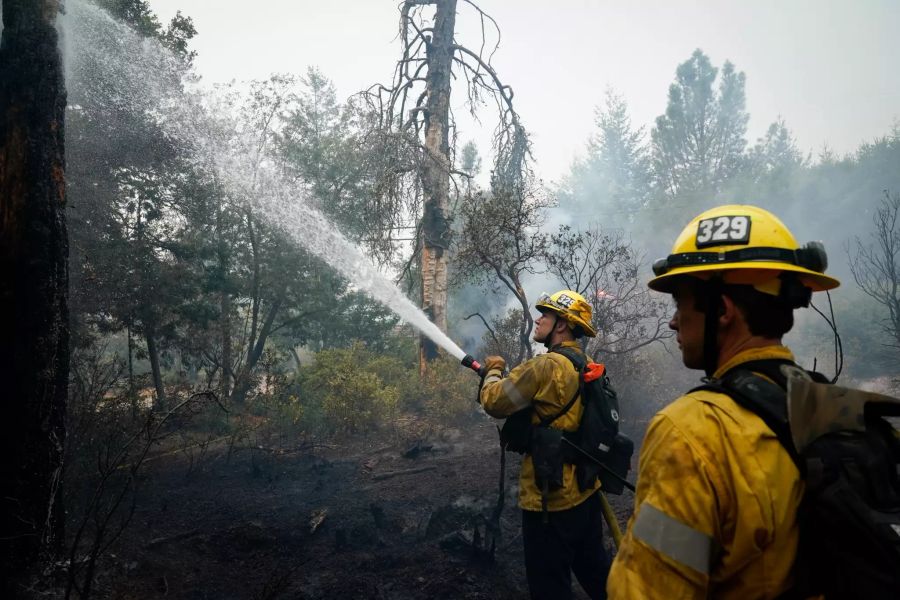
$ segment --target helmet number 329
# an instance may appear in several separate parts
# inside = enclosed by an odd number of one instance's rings
[[[749,244],[750,227],[751,223],[749,216],[720,216],[699,221],[697,230],[696,243],[697,248],[709,246],[729,244]]]
[[[565,308],[570,308],[574,302],[574,299],[565,294],[560,294],[556,301],[556,303],[560,305]]]

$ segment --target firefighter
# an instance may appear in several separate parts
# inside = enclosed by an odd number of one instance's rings
[[[602,543],[602,510],[597,491],[600,482],[594,481],[584,490],[580,489],[576,475],[576,464],[560,462],[559,480],[553,485],[538,481],[532,449],[529,445],[518,451],[524,452],[519,481],[519,505],[522,510],[522,527],[527,578],[532,598],[557,600],[571,597],[571,575],[573,571],[584,591],[593,599],[604,598],[609,561]],[[504,378],[505,360],[494,355],[485,359],[486,375],[480,393],[480,400],[485,411],[493,417],[508,418],[503,432],[517,419],[527,430],[541,425],[557,430],[572,432],[578,428],[583,409],[579,396],[579,375],[571,361],[559,351],[575,350],[583,359],[584,355],[577,340],[583,336],[593,337],[597,334],[591,324],[592,307],[578,292],[563,290],[550,295],[543,294],[535,305],[541,316],[535,322],[534,340],[545,345],[550,352],[536,356],[514,368]],[[526,440],[534,438],[530,430],[521,432]]]
[[[658,412],[649,425],[640,454],[634,512],[610,572],[608,587],[609,598],[774,598],[790,589],[799,533],[796,513],[804,490],[797,467],[785,447],[757,414],[737,404],[729,395],[706,389],[685,394]],[[692,220],[679,235],[668,258],[655,262],[649,288],[674,296],[675,312],[669,324],[676,337],[686,368],[703,370],[712,383],[740,364],[755,373],[765,364],[787,364],[795,359],[781,339],[793,326],[793,309],[808,306],[812,293],[836,288],[840,282],[824,274],[828,262],[821,244],[813,242],[801,248],[786,226],[769,212],[753,206],[727,205],[708,210]]]

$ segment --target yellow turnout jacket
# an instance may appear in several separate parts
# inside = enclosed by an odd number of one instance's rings
[[[532,405],[536,411],[531,420],[534,425],[540,423],[540,419],[555,415],[571,400],[578,390],[578,374],[571,362],[564,355],[554,352],[549,352],[537,356],[517,366],[504,379],[499,369],[489,370],[480,393],[480,400],[486,412],[495,418],[505,418],[522,409]],[[548,494],[548,511],[560,511],[576,506],[588,498],[595,490],[579,491],[573,464],[564,464],[563,487]],[[525,453],[520,471],[519,488],[519,507],[529,511],[542,511],[541,492],[536,483],[531,455]],[[576,431],[584,409],[580,397],[567,412],[549,426],[566,431]],[[578,342],[564,342],[560,345],[580,349]]]
[[[761,599],[774,598],[788,589],[798,542],[797,510],[804,488],[795,464],[774,434],[757,415],[740,406],[726,395],[709,391],[697,391],[680,397],[658,413],[650,423],[640,453],[635,509],[608,578],[608,597],[614,600],[632,598],[700,599],[705,598]],[[785,346],[770,346],[740,352],[715,373],[716,378],[743,362],[765,359],[794,359]]]

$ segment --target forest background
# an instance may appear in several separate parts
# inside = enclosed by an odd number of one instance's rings
[[[322,261],[295,244],[247,198],[233,193],[160,126],[154,97],[134,98],[119,70],[118,36],[92,38],[103,61],[81,60],[69,62],[66,142],[70,249],[71,372],[65,478],[72,482],[68,506],[73,559],[86,548],[96,559],[115,537],[113,523],[127,524],[137,468],[152,449],[192,453],[219,444],[285,448],[354,436],[406,435],[411,422],[425,435],[432,428],[484,418],[472,401],[477,381],[449,358],[420,373],[417,333]],[[900,124],[841,156],[825,147],[814,153],[800,150],[787,121],[777,118],[758,139],[749,140],[746,80],[754,75],[727,61],[717,65],[699,48],[677,65],[662,114],[648,124],[634,124],[625,98],[612,89],[597,91],[594,123],[584,123],[584,151],[557,182],[544,182],[532,154],[525,122],[512,180],[500,142],[487,148],[451,136],[448,334],[472,355],[502,354],[512,366],[533,355],[531,306],[540,292],[572,287],[590,298],[599,335],[586,349],[608,365],[620,397],[625,430],[639,441],[648,418],[697,377],[681,368],[667,325],[672,309],[667,298],[646,291],[650,259],[663,255],[688,218],[718,203],[752,203],[776,212],[802,242],[823,239],[841,289],[815,304],[839,327],[840,346],[825,319],[804,310],[788,340],[803,365],[882,392],[895,390],[900,332],[900,230]],[[312,67],[302,72],[218,86],[214,96],[235,130],[221,132],[224,145],[236,134],[269,162],[416,299],[423,205],[414,156],[388,136],[370,90],[340,98],[328,74]],[[138,35],[175,56],[154,75],[170,101],[196,83],[193,21],[180,13],[164,25],[144,0],[95,0],[95,4]],[[487,98],[460,84],[463,106],[484,115]],[[480,18],[482,14],[465,2],[459,17]],[[97,469],[98,454],[109,459]]]

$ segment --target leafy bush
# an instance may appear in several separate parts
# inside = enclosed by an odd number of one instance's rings
[[[449,357],[435,361],[421,379],[417,363],[405,357],[373,352],[359,341],[348,348],[324,350],[316,354],[313,363],[301,369],[296,383],[287,386],[281,396],[288,399],[279,401],[279,416],[293,427],[313,435],[328,435],[340,432],[360,432],[372,430],[395,423],[401,412],[415,412],[441,425],[458,424],[478,413],[474,400],[477,389],[477,378],[460,366],[457,360]]]
[[[317,420],[300,418],[306,428],[322,428],[329,432],[356,432],[373,429],[385,423],[393,421],[397,414],[400,392],[396,385],[387,384],[373,366],[388,370],[388,374],[399,378],[403,371],[387,357],[378,357],[358,342],[345,349],[330,349],[318,353],[312,366],[302,369],[300,376],[302,395],[309,407],[302,412],[310,417],[316,415]]]
[[[369,372],[377,374],[384,384],[395,387],[403,393],[412,380],[417,380],[417,370],[415,364],[411,363],[407,363],[396,357],[391,355],[372,355],[365,364],[364,369]]]
[[[396,387],[386,386],[375,373],[363,371],[353,373],[339,372],[332,373],[326,381],[327,391],[322,401],[324,415],[339,431],[356,432],[367,430],[394,419],[400,394]]]
[[[459,424],[478,413],[475,400],[478,388],[478,378],[469,371],[463,368],[455,358],[450,357],[437,360],[431,364],[424,377],[418,384],[418,388],[425,414],[443,424]]]

